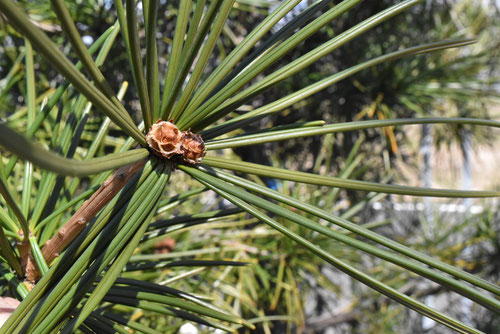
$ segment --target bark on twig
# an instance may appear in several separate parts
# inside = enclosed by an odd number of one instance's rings
[[[38,271],[36,263],[31,251],[30,243],[28,239],[24,239],[23,241],[17,243],[17,247],[19,251],[21,262],[21,267],[24,273],[25,273],[25,277],[30,277],[34,275],[34,271]],[[27,287],[30,292],[32,288],[34,281],[28,281]]]
[[[119,168],[114,174],[110,176],[92,196],[86,201],[82,205],[75,213],[43,247],[42,253],[48,265],[52,262],[69,243],[77,237],[87,224],[127,183],[144,165],[146,160],[142,160],[133,164]],[[40,273],[33,261],[26,261],[25,273],[27,281],[34,283],[40,278]],[[27,259],[32,254],[27,254]]]
[[[330,327],[338,325],[342,323],[349,322],[355,322],[360,315],[353,312],[348,312],[346,313],[334,314],[330,314],[312,319],[308,321],[307,326],[306,326],[308,330],[317,331],[322,331]]]

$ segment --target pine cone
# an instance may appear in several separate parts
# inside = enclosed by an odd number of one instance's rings
[[[181,147],[183,154],[183,159],[186,163],[191,164],[201,163],[202,158],[205,154],[205,145],[200,135],[194,134],[188,130],[183,132],[183,135]]]
[[[181,147],[181,143],[183,135],[177,127],[177,126],[172,123],[168,121],[162,121],[160,118],[155,125],[154,123],[146,136],[146,140],[150,147],[159,155],[164,157],[168,159],[172,157],[177,154],[182,154]]]

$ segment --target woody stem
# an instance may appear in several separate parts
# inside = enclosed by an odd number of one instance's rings
[[[85,201],[82,205],[64,225],[59,230],[50,240],[46,242],[42,250],[43,255],[45,260],[49,265],[70,242],[76,238],[85,227],[90,220],[95,217],[100,210],[111,200],[144,165],[146,160],[142,160],[130,165],[122,167],[115,171],[88,200]],[[28,282],[35,282],[40,278],[40,272],[33,261],[28,261],[25,270],[25,275]]]

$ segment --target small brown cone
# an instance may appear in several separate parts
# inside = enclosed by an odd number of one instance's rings
[[[191,164],[196,164],[201,162],[202,158],[205,154],[205,145],[200,135],[194,134],[188,130],[183,133],[183,137],[181,147],[183,154],[183,159],[186,163]]]
[[[146,140],[150,147],[159,155],[169,159],[177,154],[182,154],[181,147],[181,143],[183,135],[176,125],[168,121],[158,120],[156,124],[153,124],[150,130],[146,136]]]

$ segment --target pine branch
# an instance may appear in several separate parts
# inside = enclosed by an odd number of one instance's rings
[[[92,196],[86,201],[82,205],[75,213],[43,247],[42,253],[46,261],[49,265],[71,241],[75,239],[86,226],[89,221],[96,216],[99,211],[111,200],[144,165],[147,160],[142,160],[133,164],[119,168],[114,174],[110,176]],[[33,283],[37,281],[40,277],[40,272],[33,261],[29,261],[32,255],[28,251],[23,258],[25,276],[27,281]]]

